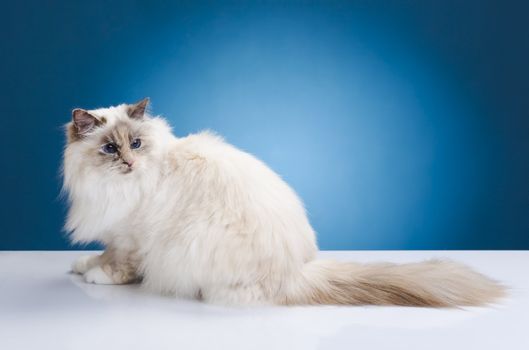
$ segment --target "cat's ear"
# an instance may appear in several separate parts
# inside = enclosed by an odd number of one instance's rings
[[[72,112],[72,120],[78,135],[82,136],[100,124],[100,121],[94,116],[87,111],[82,109],[74,109]]]
[[[150,101],[150,99],[148,98],[144,98],[144,99],[134,104],[130,105],[129,104],[128,110],[127,112],[130,118],[135,119],[139,119],[137,120],[143,119],[147,107]]]

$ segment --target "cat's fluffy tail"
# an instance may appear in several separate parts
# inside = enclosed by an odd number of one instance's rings
[[[315,260],[305,265],[300,279],[288,290],[287,297],[282,301],[287,304],[297,304],[390,305],[436,307],[475,306],[488,304],[496,301],[505,294],[505,289],[502,285],[471,269],[461,264],[444,260],[431,260],[419,263],[399,264],[358,264],[319,260]]]

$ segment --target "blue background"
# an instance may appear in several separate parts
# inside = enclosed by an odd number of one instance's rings
[[[0,249],[67,249],[70,245],[61,229],[66,205],[59,197],[61,152],[65,141],[60,126],[68,121],[73,107],[93,108],[151,97],[154,111],[168,118],[179,136],[207,128],[216,130],[230,142],[258,156],[285,178],[303,198],[323,249],[529,249],[529,6],[527,2],[471,1],[422,1],[223,2],[89,1],[12,1],[2,4],[1,39],[1,192]]]

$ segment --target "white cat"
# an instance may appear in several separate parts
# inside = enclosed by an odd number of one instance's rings
[[[228,144],[220,137],[208,132],[176,138],[163,118],[149,116],[146,112],[148,99],[133,105],[123,105],[87,111],[78,108],[73,111],[73,120],[66,125],[68,140],[64,154],[64,186],[71,204],[65,226],[74,242],[100,241],[107,247],[103,255],[83,257],[73,264],[73,271],[84,275],[85,282],[101,284],[123,284],[141,280],[145,287],[156,292],[215,303],[240,305],[253,304],[366,304],[431,306],[480,305],[493,302],[503,295],[505,289],[501,285],[462,265],[447,261],[430,261],[405,265],[383,264],[360,264],[315,260],[317,249],[315,234],[307,218],[302,204],[294,192],[281,178],[255,157]]]

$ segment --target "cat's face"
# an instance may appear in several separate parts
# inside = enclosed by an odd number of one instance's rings
[[[103,176],[115,174],[130,174],[147,167],[153,146],[155,142],[151,123],[152,119],[144,113],[148,103],[148,98],[132,105],[121,105],[114,107],[87,111],[82,109],[75,109],[72,113],[72,121],[67,125],[68,149],[72,150],[76,158],[79,168],[101,171]]]

